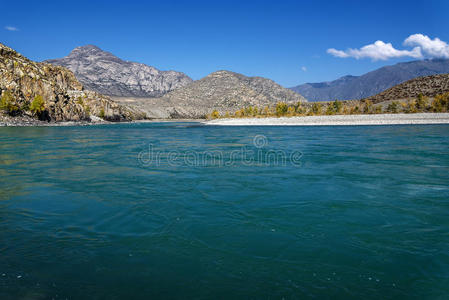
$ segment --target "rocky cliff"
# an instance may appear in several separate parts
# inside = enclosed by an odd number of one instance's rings
[[[117,121],[124,120],[129,120],[142,117],[138,112],[124,107],[114,102],[109,98],[94,92],[84,90],[82,84],[77,80],[72,72],[63,67],[42,63],[33,62],[5,45],[0,44],[0,92],[2,96],[2,110],[14,115],[26,115],[50,121],[73,121],[90,120],[91,115],[100,117],[104,119]],[[43,100],[39,105],[39,113],[33,112],[33,102],[36,98]]]
[[[149,117],[162,118],[201,118],[215,110],[221,113],[230,112],[234,112],[239,109],[251,106],[263,107],[269,105],[273,105],[279,102],[293,103],[302,102],[306,102],[305,98],[298,94],[277,84],[271,80],[259,77],[247,77],[241,74],[228,71],[217,71],[209,75],[182,88],[173,91],[160,98],[152,99],[122,99],[122,101],[130,101],[140,109],[147,112]]]
[[[420,77],[410,80],[386,90],[383,92],[371,97],[367,98],[373,102],[373,103],[377,103],[390,100],[401,100],[413,98],[417,98],[421,94],[428,97],[433,97],[440,94],[449,93],[449,74],[440,74],[436,75]]]
[[[375,95],[389,88],[406,81],[418,77],[445,73],[449,73],[449,59],[434,59],[432,60],[423,60],[400,63],[390,66],[386,66],[360,76],[345,76],[333,81],[317,83],[308,83],[291,88],[293,90],[301,94],[310,101],[329,101],[337,99],[341,100],[360,99]]]
[[[80,82],[88,89],[98,92],[105,95],[127,97],[159,97],[173,90],[187,85],[193,81],[184,73],[173,71],[161,71],[151,66],[139,63],[126,61],[120,59],[112,54],[92,45],[88,45],[75,48],[68,56],[58,59],[47,60],[46,62],[56,65],[64,66],[72,71]]]

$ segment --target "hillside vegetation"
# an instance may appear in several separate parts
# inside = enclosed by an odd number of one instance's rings
[[[257,107],[252,106],[239,110],[234,113],[229,112],[221,113],[216,110],[207,115],[207,119],[226,118],[265,117],[283,117],[306,116],[337,115],[366,114],[399,113],[441,112],[449,112],[449,93],[445,93],[436,96],[432,99],[426,96],[420,95],[415,99],[402,100],[398,101],[388,101],[381,103],[374,104],[371,100],[363,100],[359,101],[355,100],[346,101],[318,102],[309,103],[299,102],[293,105],[280,102],[273,106]]]
[[[375,96],[361,100],[357,100],[321,102],[298,102],[293,105],[285,102],[279,102],[275,105],[262,107],[258,106],[249,106],[234,112],[228,112],[222,113],[217,110],[212,111],[207,117],[209,118],[232,117],[257,117],[290,116],[330,115],[341,114],[370,114],[393,113],[443,112],[449,112],[449,74],[440,74],[416,78],[393,87]]]

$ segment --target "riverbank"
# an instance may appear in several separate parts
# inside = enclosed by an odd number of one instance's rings
[[[91,117],[91,121],[76,121],[58,122],[54,122],[42,121],[32,117],[24,115],[25,116],[16,116],[14,117],[6,115],[0,113],[0,127],[18,127],[41,126],[83,126],[87,125],[108,124],[112,122],[105,121],[100,118],[93,116]]]
[[[380,114],[358,115],[338,115],[291,117],[281,117],[277,118],[273,117],[265,118],[236,118],[218,119],[204,122],[204,124],[209,125],[236,126],[322,126],[345,125],[390,125],[413,124],[449,124],[449,113],[417,113],[415,114]]]
[[[203,119],[159,119],[139,120],[127,122],[111,122],[96,118],[90,121],[68,122],[52,122],[40,121],[26,116],[20,117],[12,117],[0,115],[0,127],[9,126],[80,126],[110,124],[137,123],[172,122],[200,122],[206,125],[235,126],[333,126],[356,125],[393,125],[416,124],[449,124],[449,113],[417,113],[413,114],[384,114],[352,115],[309,116],[297,117],[289,117],[247,118],[226,118],[206,121]]]
[[[80,126],[97,125],[112,124],[135,123],[139,123],[180,122],[196,122],[205,121],[205,119],[152,119],[140,120],[117,122],[110,122],[94,116],[91,116],[91,121],[77,121],[55,122],[40,121],[40,120],[26,116],[19,116],[13,117],[6,115],[0,114],[0,127],[19,127],[42,126]]]

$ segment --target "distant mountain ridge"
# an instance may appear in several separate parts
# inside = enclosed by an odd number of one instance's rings
[[[310,101],[329,101],[337,99],[341,100],[360,99],[366,98],[377,94],[396,85],[417,77],[433,75],[438,74],[449,73],[449,59],[435,59],[431,60],[425,60],[406,62],[383,67],[360,76],[345,76],[333,81],[317,83],[307,83],[290,88],[301,94]]]
[[[104,51],[96,46],[92,45],[81,46],[76,48],[67,56],[60,59],[52,59],[44,62],[52,64],[66,67],[74,73],[77,78],[87,89],[92,90],[105,95],[114,96],[147,97],[159,97],[171,91],[184,86],[192,82],[192,79],[183,73],[175,71],[161,71],[151,66],[135,62],[125,61],[108,52]]]

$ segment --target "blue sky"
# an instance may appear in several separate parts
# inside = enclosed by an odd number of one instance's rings
[[[410,56],[401,56],[384,60],[374,60],[369,58],[337,57],[327,52],[331,48],[341,51],[351,48],[357,49],[379,40],[391,44],[395,49],[411,51],[414,45],[404,46],[404,40],[412,34],[422,34],[432,39],[438,38],[445,42],[449,42],[449,1],[251,1],[127,1],[8,1],[2,4],[2,16],[0,20],[0,41],[36,61],[66,56],[74,47],[87,44],[94,44],[124,59],[145,63],[164,70],[172,69],[184,72],[196,80],[216,70],[226,69],[252,76],[261,76],[270,78],[287,87],[302,83],[332,80],[347,74],[359,75],[382,66],[416,59]],[[336,52],[343,56],[358,55],[357,52]]]

